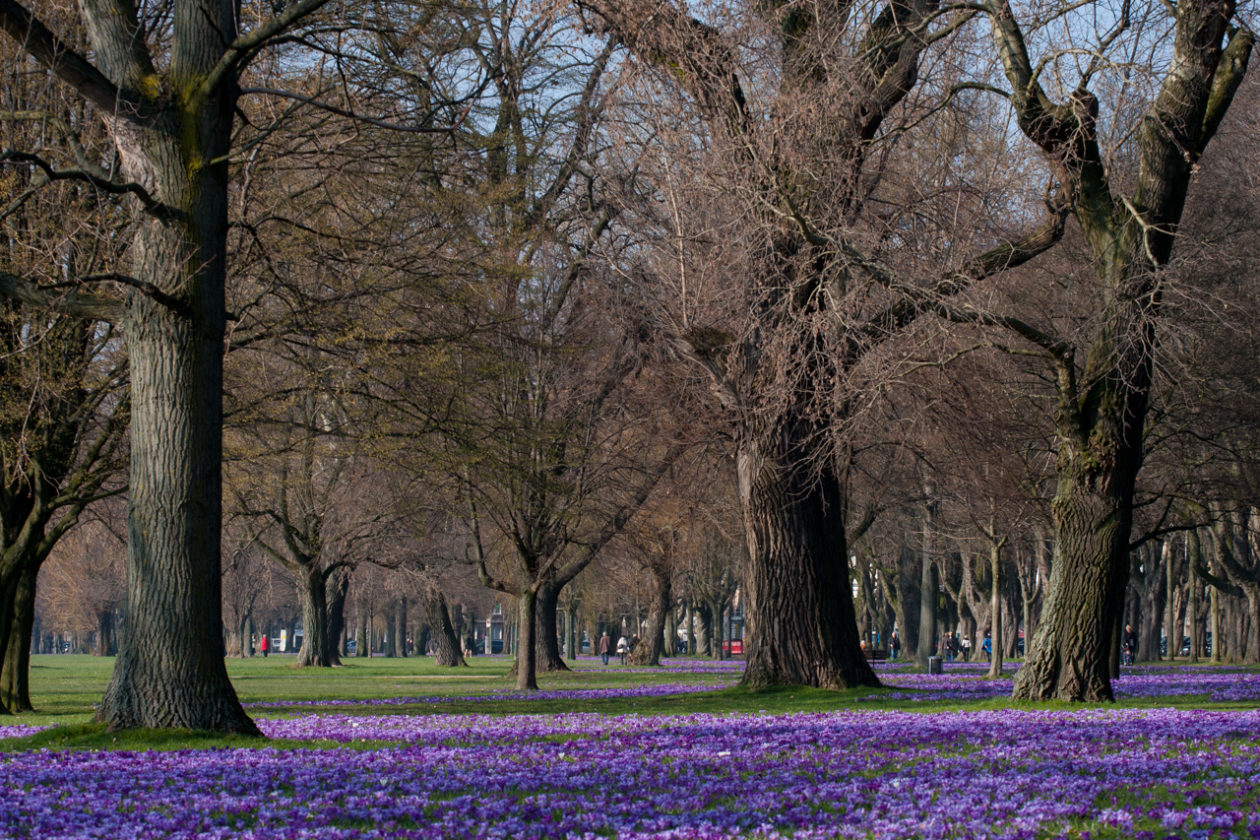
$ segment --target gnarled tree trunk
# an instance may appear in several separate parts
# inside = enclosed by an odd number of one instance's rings
[[[1059,699],[1092,702],[1114,700],[1110,679],[1110,646],[1113,634],[1115,613],[1122,608],[1128,569],[1127,554],[1132,510],[1125,502],[1126,494],[1105,495],[1092,491],[1092,485],[1062,478],[1052,506],[1058,535],[1043,615],[1025,662],[1015,676],[1014,697],[1025,699]]]
[[[800,461],[800,453],[780,442],[793,439],[791,424],[784,424],[776,434],[758,438],[759,445],[742,444],[738,457],[739,486],[749,542],[745,583],[747,588],[745,650],[747,662],[742,684],[751,687],[788,684],[835,688],[880,684],[860,648],[852,598],[844,524],[845,508],[841,481],[830,468],[816,473]]]

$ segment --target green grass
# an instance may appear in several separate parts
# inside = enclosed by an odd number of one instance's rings
[[[838,692],[796,687],[753,690],[738,688],[657,697],[554,699],[499,699],[468,701],[460,698],[514,690],[507,659],[475,656],[463,669],[438,668],[428,657],[348,659],[342,667],[330,669],[298,669],[292,656],[277,655],[266,658],[227,659],[227,669],[241,699],[246,704],[305,700],[316,705],[250,709],[254,716],[281,716],[314,710],[320,702],[408,697],[446,698],[447,702],[357,707],[328,706],[339,713],[396,714],[556,714],[579,711],[650,714],[822,712],[845,708],[923,712],[947,710],[992,710],[1012,707],[1036,709],[1070,708],[1061,703],[1014,704],[1008,699],[908,701],[903,694],[865,689]],[[56,725],[58,730],[24,740],[23,746],[69,748],[104,747],[142,749],[226,746],[242,742],[194,733],[108,733],[92,722],[94,709],[103,694],[114,664],[113,658],[61,655],[32,657],[31,684],[35,713],[0,718],[0,724]],[[716,683],[731,676],[691,675],[663,669],[658,672],[585,664],[573,672],[539,675],[542,689],[615,688],[683,682]],[[1129,698],[1116,705],[1124,707],[1251,708],[1248,703],[1205,703],[1201,696]]]
[[[330,669],[301,669],[293,666],[293,656],[226,660],[229,674],[243,703],[360,700],[412,697],[456,698],[514,690],[514,683],[508,674],[509,662],[501,658],[474,657],[466,668],[438,668],[429,657],[350,659],[342,666]],[[871,691],[836,692],[792,687],[751,692],[738,689],[660,697],[535,700],[510,699],[372,707],[371,713],[530,713],[547,714],[581,711],[662,713],[825,711],[848,705]],[[0,723],[65,726],[88,723],[112,673],[113,658],[91,656],[32,656],[31,683],[34,713],[0,719]],[[581,667],[568,673],[540,674],[539,683],[544,690],[619,688],[680,682],[716,683],[719,677],[624,669],[614,666]],[[286,709],[267,709],[265,714],[286,714]]]

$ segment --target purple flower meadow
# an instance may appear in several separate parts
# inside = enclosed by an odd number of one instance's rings
[[[287,701],[272,701],[244,704],[252,708],[322,707],[347,706],[393,706],[417,704],[431,704],[446,705],[508,700],[572,700],[606,698],[654,697],[711,691],[734,684],[733,680],[718,684],[701,685],[678,683],[599,689],[562,689],[525,692],[514,690],[496,690],[480,694],[456,696],[448,695],[428,695],[367,699],[342,699]]]
[[[39,726],[16,725],[12,726],[0,726],[0,740],[12,738],[22,738],[40,731],[46,727]]]
[[[704,678],[705,682],[676,682],[625,687],[556,689],[531,692],[502,689],[460,696],[439,694],[369,699],[344,698],[340,699],[270,701],[248,704],[251,708],[270,709],[314,707],[376,707],[416,705],[458,705],[507,700],[631,699],[713,691],[734,686],[742,675],[743,661],[727,661],[712,670],[690,668],[685,664],[669,670],[637,669],[641,673],[690,675]],[[1235,667],[1166,667],[1154,665],[1122,669],[1121,677],[1112,683],[1116,698],[1146,698],[1166,696],[1201,696],[1212,702],[1260,702],[1260,673]],[[878,665],[880,680],[892,692],[871,692],[858,700],[933,701],[955,702],[999,698],[1011,694],[1011,679],[1019,664],[1008,666],[1002,679],[986,678],[987,666],[981,663],[950,663],[941,676],[912,672],[903,662]]]
[[[1212,702],[1260,702],[1260,672],[1231,667],[1210,666],[1194,667],[1172,667],[1152,665],[1122,669],[1120,677],[1112,683],[1116,699],[1173,696],[1201,696]],[[943,675],[930,675],[902,670],[880,669],[880,679],[893,693],[875,693],[862,698],[869,700],[891,697],[897,700],[940,701],[973,700],[1008,696],[1011,691],[1011,678],[1019,665],[1008,667],[1004,679],[985,678],[986,665],[975,663],[948,664]]]
[[[900,712],[652,717],[635,715],[398,716],[312,715],[259,722],[271,737],[373,742],[339,748],[210,750],[157,753],[46,751],[0,755],[0,835],[9,838],[595,838],[813,838],[1260,837],[1260,712],[1110,710],[1034,711],[919,713]]]

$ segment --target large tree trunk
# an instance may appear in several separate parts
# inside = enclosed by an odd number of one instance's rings
[[[350,573],[343,568],[338,570],[327,580],[326,587],[327,613],[328,617],[327,634],[330,652],[329,658],[332,665],[341,665],[344,651],[345,623],[345,607],[348,595],[350,582]]]
[[[395,619],[394,634],[396,640],[397,656],[405,658],[408,654],[407,646],[408,604],[405,594],[400,599]]]
[[[0,713],[9,712],[16,713],[33,711],[29,690],[29,661],[34,623],[36,578],[38,573],[39,564],[28,564],[14,578],[11,587],[0,595],[8,604],[0,610],[0,621],[7,632],[0,633],[0,651],[3,655],[3,662],[0,666]]]
[[[797,447],[780,442],[796,437],[791,427],[780,427],[777,434],[760,437],[768,444],[763,450],[743,443],[738,456],[739,485],[748,541],[745,653],[748,659],[742,682],[744,686],[801,685],[835,689],[880,684],[860,648],[852,598],[844,524],[843,484],[831,468],[823,467],[815,475]]]
[[[302,609],[303,637],[296,664],[300,667],[330,667],[335,664],[334,658],[335,652],[329,636],[327,592],[323,573],[316,562],[302,563],[298,568],[297,587]]]
[[[562,659],[558,641],[558,603],[561,587],[549,580],[538,586],[536,603],[537,661],[537,669],[546,672],[570,671],[569,667]]]
[[[1041,86],[1010,3],[1001,0],[990,19],[1021,130],[1056,162],[1074,215],[1088,244],[1097,280],[1090,342],[1079,365],[1076,349],[1058,338],[1026,331],[1054,360],[1056,386],[1057,488],[1052,505],[1057,550],[1046,607],[1031,656],[1015,677],[1015,699],[1112,700],[1108,665],[1113,633],[1123,609],[1135,482],[1143,460],[1143,437],[1153,380],[1157,325],[1161,315],[1163,270],[1170,258],[1192,176],[1244,77],[1254,41],[1253,33],[1231,22],[1237,10],[1232,0],[1185,0],[1177,5],[1167,69],[1131,138],[1137,166],[1132,182],[1114,183],[1099,145],[1100,101],[1083,83],[1065,103],[1055,103]]]
[[[102,61],[128,81],[147,73],[156,110],[141,125],[107,113],[127,180],[144,186],[165,209],[148,211],[137,229],[130,254],[132,275],[147,286],[129,290],[120,316],[130,361],[131,423],[126,618],[115,669],[96,718],[114,729],[135,727],[178,728],[260,734],[241,706],[227,674],[222,653],[220,565],[223,357],[229,160],[238,86],[230,74],[209,88],[201,85],[215,70],[237,31],[234,4],[220,1],[176,4],[172,23],[174,35],[164,91],[138,45],[118,39],[129,22],[94,19],[89,27]]]
[[[987,676],[992,679],[1000,678],[1003,670],[1004,642],[1003,633],[1001,588],[1002,578],[1000,572],[1001,546],[995,543],[990,545],[990,565],[992,590],[990,607],[991,659]]]
[[[361,658],[366,658],[371,656],[371,626],[368,612],[360,605],[358,613],[358,618],[356,634],[356,645],[355,656]]]
[[[528,587],[523,587],[518,599],[518,629],[516,651],[516,689],[521,690],[538,690],[536,662],[536,610],[537,596],[536,591]]]
[[[151,277],[154,267],[175,275],[192,266],[187,286],[196,296],[187,315],[136,292],[130,296],[126,327],[131,368],[132,448],[125,624],[114,673],[96,717],[113,729],[137,727],[194,729],[260,734],[238,701],[223,664],[220,604],[220,495],[223,302],[223,249],[226,190],[222,178],[202,178],[200,203],[194,215],[199,234],[169,242],[153,221],[138,242],[137,275],[169,288],[171,277]],[[164,166],[193,166],[172,149]],[[227,136],[232,122],[226,113],[219,120],[207,119]]]
[[[117,654],[117,649],[115,629],[115,613],[112,606],[98,610],[97,615],[97,643],[93,653],[98,656],[111,656]]]
[[[1110,679],[1110,651],[1116,612],[1122,608],[1128,569],[1127,555],[1131,518],[1131,494],[1107,495],[1094,492],[1082,483],[1062,477],[1053,505],[1058,535],[1045,609],[1030,651],[1015,677],[1013,696],[1017,699],[1054,699],[1091,702],[1114,700]]]
[[[629,660],[632,664],[646,666],[659,666],[663,650],[664,642],[666,618],[671,606],[671,583],[667,567],[662,563],[651,563],[648,567],[653,579],[653,592],[644,635],[631,653]]]
[[[920,607],[915,646],[915,655],[914,660],[916,667],[926,672],[928,668],[928,659],[936,654],[936,637],[938,603],[939,599],[935,565],[933,561],[932,540],[934,506],[935,502],[929,498],[923,524],[923,544],[921,548],[920,583]]]
[[[434,591],[426,601],[426,613],[431,632],[436,665],[443,667],[454,667],[466,665],[461,650],[460,641],[450,616],[446,599],[441,591]]]

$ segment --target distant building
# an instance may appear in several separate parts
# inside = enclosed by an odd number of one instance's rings
[[[485,653],[498,654],[504,652],[505,630],[502,605],[497,603],[493,607],[485,622]]]

